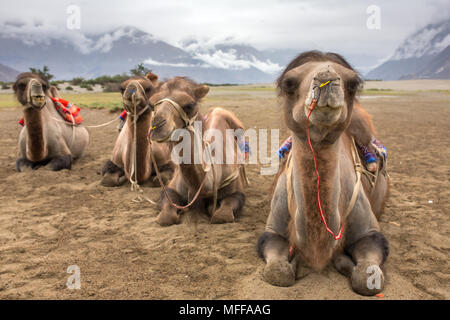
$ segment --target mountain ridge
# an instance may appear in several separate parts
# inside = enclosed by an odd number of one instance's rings
[[[431,78],[438,79],[450,79],[450,20],[445,20],[437,23],[429,24],[415,32],[406,38],[389,59],[366,74],[365,78],[369,79],[392,80],[421,79]]]

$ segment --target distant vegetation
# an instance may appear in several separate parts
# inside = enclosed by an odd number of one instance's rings
[[[0,80],[0,85],[3,90],[8,89],[12,88],[11,87],[10,83],[5,82],[1,81]]]
[[[43,69],[33,68],[31,67],[29,68],[30,72],[41,75],[43,78],[48,80],[49,81],[55,76],[49,73],[49,68],[45,65],[44,64]]]

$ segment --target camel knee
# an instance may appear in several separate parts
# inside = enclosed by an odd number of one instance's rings
[[[289,257],[289,244],[287,240],[278,234],[270,231],[265,231],[258,239],[257,247],[258,255],[267,261],[270,256],[274,256],[285,257],[287,261]]]
[[[170,201],[166,196],[166,194],[162,190],[161,195],[162,202],[161,207],[162,209],[157,218],[157,222],[162,226],[169,226],[174,224],[178,224],[180,222],[180,218],[178,214],[178,210],[175,207],[174,208],[170,202],[171,200],[174,204],[181,205],[185,205],[186,201],[178,192],[170,188],[166,188],[166,191],[170,198]]]
[[[355,266],[355,265],[349,256],[345,254],[342,254],[338,256],[333,260],[333,263],[337,271],[344,275],[348,277],[350,277],[352,273]]]
[[[386,260],[389,254],[389,244],[387,240],[383,234],[377,231],[374,231],[363,237],[347,248],[346,250],[357,264],[361,261],[370,261],[379,265],[382,265]]]
[[[28,169],[32,169],[33,167],[33,163],[27,159],[25,158],[20,158],[16,160],[16,168],[18,172],[22,172]]]
[[[109,187],[113,187],[122,185],[126,180],[125,174],[123,169],[116,165],[111,161],[109,160],[108,159],[102,169],[101,173],[103,177],[100,183],[104,186]]]
[[[52,171],[57,171],[61,170],[66,169],[70,170],[72,167],[73,160],[71,155],[63,155],[54,158],[50,161],[49,166]]]
[[[171,208],[166,208],[168,209],[163,210],[158,214],[157,221],[160,226],[170,226],[176,224],[178,224],[180,220],[176,210]]]
[[[382,291],[384,287],[385,279],[384,274],[380,267],[385,261],[389,253],[389,245],[384,235],[379,232],[372,232],[358,241],[347,249],[347,250],[351,255],[356,264],[351,273],[351,283],[353,290],[359,294],[367,296],[374,295]]]

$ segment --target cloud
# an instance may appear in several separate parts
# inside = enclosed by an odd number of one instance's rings
[[[214,51],[211,53],[198,53],[194,54],[194,58],[204,61],[208,65],[216,68],[236,70],[248,69],[252,67],[256,68],[262,71],[270,74],[274,74],[282,70],[281,66],[268,60],[264,61],[261,61],[250,55],[249,59],[242,59],[238,58],[236,50],[231,49],[225,52],[221,50]]]
[[[15,28],[15,32],[22,28],[35,32],[40,41],[64,36],[75,42],[78,49],[83,52],[94,49],[107,50],[117,34],[111,34],[95,43],[90,42],[86,35],[103,33],[124,25],[131,25],[150,33],[171,44],[177,45],[188,37],[210,39],[215,42],[221,39],[231,39],[236,43],[247,43],[259,49],[284,48],[303,49],[316,49],[339,52],[346,55],[368,52],[380,59],[392,54],[405,37],[434,19],[446,19],[450,17],[448,0],[417,0],[412,6],[410,0],[379,0],[375,2],[381,8],[381,30],[368,30],[366,26],[367,15],[366,8],[375,3],[371,0],[352,1],[312,0],[295,1],[291,0],[232,0],[222,1],[198,0],[194,2],[174,0],[157,1],[136,0],[129,2],[118,0],[63,0],[59,1],[43,0],[14,0],[3,6],[0,15],[0,24],[7,28]],[[66,29],[67,9],[68,5],[78,5],[81,10],[81,31],[75,31]],[[227,57],[204,57],[209,60],[226,62]],[[271,69],[276,67],[269,64],[266,66]]]
[[[178,63],[160,62],[149,58],[145,60],[144,63],[149,65],[160,66],[179,67],[199,67],[199,65],[190,64],[184,63]]]

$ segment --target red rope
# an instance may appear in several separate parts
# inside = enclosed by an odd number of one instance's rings
[[[317,206],[323,223],[327,231],[328,232],[332,235],[335,240],[339,240],[341,238],[343,230],[343,226],[342,225],[339,232],[336,236],[333,232],[327,225],[324,215],[321,201],[320,196],[319,185],[320,187],[320,180],[318,170],[317,161],[314,150],[311,143],[310,137],[309,126],[309,122],[310,116],[317,104],[317,100],[313,99],[309,107],[309,112],[307,118],[307,138],[310,150],[311,150],[313,156],[315,168],[315,170],[317,178]]]

